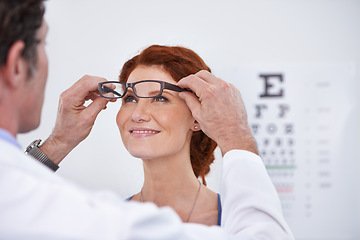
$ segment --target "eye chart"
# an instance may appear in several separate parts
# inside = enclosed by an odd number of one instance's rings
[[[359,239],[357,213],[358,203],[356,198],[360,190],[360,184],[357,180],[357,164],[360,160],[356,150],[357,146],[356,129],[356,114],[359,114],[356,94],[360,91],[354,87],[356,73],[354,64],[315,64],[288,64],[243,66],[235,69],[224,71],[223,78],[232,83],[241,91],[247,109],[249,122],[258,145],[259,152],[270,176],[280,196],[284,215],[294,233],[296,239]]]

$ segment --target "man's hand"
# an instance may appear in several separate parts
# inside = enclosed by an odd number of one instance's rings
[[[237,149],[246,150],[258,154],[256,143],[253,137],[247,120],[247,116],[244,104],[240,92],[232,85],[216,77],[207,71],[203,70],[202,71],[184,78],[179,81],[178,85],[183,88],[191,89],[196,95],[189,92],[182,92],[180,95],[186,102],[191,111],[193,116],[199,123],[204,133],[218,143],[223,155],[230,150]]]
[[[109,100],[101,97],[98,92],[97,87],[99,82],[106,81],[104,78],[89,76],[84,76],[72,86],[60,95],[57,117],[55,127],[51,135],[40,148],[55,164],[59,164],[66,155],[89,135],[97,116],[101,110],[105,109]],[[92,103],[87,106],[84,106],[85,101],[92,99]]]

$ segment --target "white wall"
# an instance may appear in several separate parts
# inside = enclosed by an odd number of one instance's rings
[[[174,1],[165,0],[147,1],[76,0],[70,1],[51,0],[46,3],[47,9],[46,18],[50,26],[47,47],[50,64],[49,77],[40,128],[28,134],[19,136],[19,140],[24,147],[34,139],[40,138],[45,139],[50,134],[55,123],[58,99],[59,94],[86,74],[116,79],[123,63],[143,48],[152,44],[181,45],[195,50],[218,76],[237,84],[237,77],[228,69],[238,69],[245,66],[279,66],[296,65],[298,70],[303,66],[332,65],[344,64],[355,69],[352,81],[346,82],[353,95],[359,93],[360,45],[360,1],[341,0],[271,1],[267,0],[229,1],[196,1],[192,0]],[[98,118],[90,136],[64,160],[57,174],[90,188],[105,188],[114,190],[124,197],[128,196],[138,191],[142,183],[142,172],[141,161],[132,158],[123,147],[115,122],[115,117],[120,104],[116,103],[108,107]],[[346,219],[337,219],[350,226],[331,235],[333,239],[360,239],[359,223],[359,203],[355,214]],[[359,155],[354,149],[359,145],[359,129],[356,123],[359,118],[359,110],[355,116],[351,115],[352,140],[349,151],[355,152],[348,168],[360,170]],[[331,239],[321,230],[314,234],[296,226],[307,224],[301,218],[290,221],[296,235],[300,239]],[[221,160],[217,159],[208,181],[210,188],[219,191],[219,172]],[[355,196],[360,201],[359,184],[355,190]],[[245,92],[248,86],[240,84],[240,78],[238,87]],[[353,175],[348,181],[359,181],[360,177]],[[339,209],[347,203],[339,202]],[[250,101],[249,108],[253,108]]]

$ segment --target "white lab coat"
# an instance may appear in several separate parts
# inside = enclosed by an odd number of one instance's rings
[[[216,226],[210,227],[198,224],[183,224],[175,212],[170,207],[158,208],[153,204],[147,203],[127,202],[111,192],[97,191],[87,191],[63,179],[34,159],[26,155],[13,145],[0,139],[0,239],[47,239],[140,239],[208,239],[294,239],[282,215],[279,199],[262,163],[260,158],[256,155],[246,151],[236,150],[231,151],[224,156],[223,165],[221,194],[223,203],[222,228]]]

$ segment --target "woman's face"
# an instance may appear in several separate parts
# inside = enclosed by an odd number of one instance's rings
[[[116,121],[121,134],[122,140],[129,153],[135,157],[143,159],[149,159],[173,156],[175,154],[189,154],[190,148],[190,142],[194,125],[194,120],[189,109],[184,101],[179,97],[179,93],[170,90],[164,89],[162,96],[154,98],[137,98],[133,93],[130,87],[127,93],[122,99],[122,105],[117,115]],[[129,77],[127,82],[132,83],[142,80],[159,80],[168,82],[173,84],[177,84],[170,75],[157,66],[138,66],[132,72]]]

